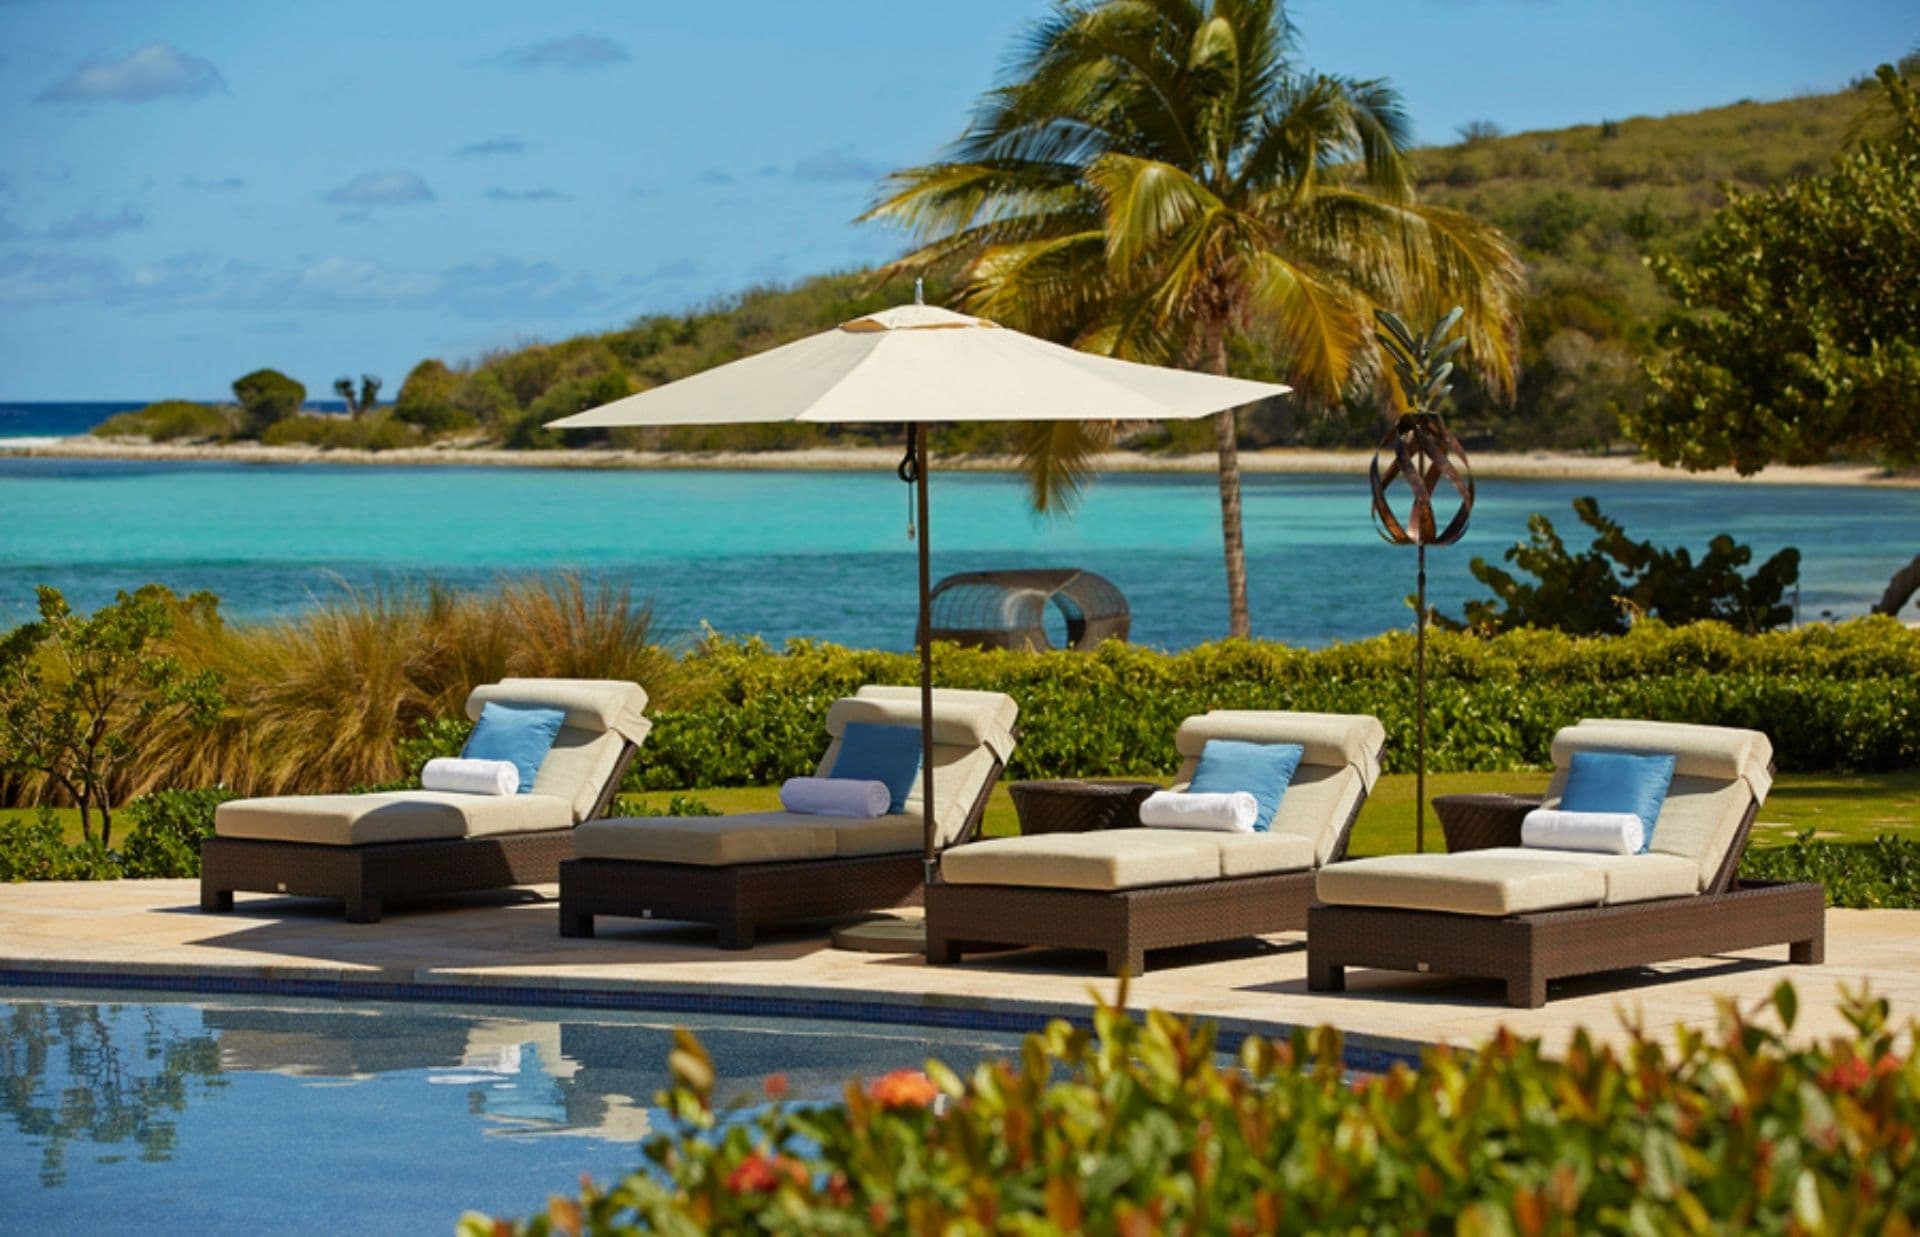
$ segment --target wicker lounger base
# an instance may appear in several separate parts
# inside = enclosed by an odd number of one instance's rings
[[[1813,965],[1824,961],[1824,890],[1817,884],[1755,882],[1725,892],[1656,901],[1497,918],[1389,908],[1316,904],[1308,911],[1308,988],[1319,993],[1344,991],[1344,969],[1351,966],[1498,979],[1505,982],[1508,1005],[1533,1009],[1545,1005],[1548,980],[1776,944],[1788,944],[1791,962]]]
[[[208,912],[231,911],[237,890],[344,900],[348,922],[378,923],[384,898],[473,891],[555,881],[560,863],[572,853],[571,829],[536,832],[378,845],[344,846],[214,837],[202,841],[201,910]]]
[[[563,937],[593,937],[596,915],[706,923],[718,928],[721,948],[739,950],[752,948],[756,927],[774,922],[844,916],[917,903],[924,875],[921,855],[912,853],[793,862],[713,866],[607,859],[571,859],[560,865],[560,932]]]
[[[1303,871],[1113,891],[1093,891],[1005,885],[937,883],[926,890],[929,963],[958,963],[965,953],[1020,946],[1042,946],[1102,952],[1108,973],[1143,974],[1147,950],[1231,940],[1304,927],[1313,892],[1313,872]]]

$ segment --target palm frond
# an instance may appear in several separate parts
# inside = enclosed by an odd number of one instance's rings
[[[1247,312],[1271,324],[1281,343],[1290,384],[1324,404],[1335,403],[1353,375],[1355,364],[1366,338],[1361,309],[1351,293],[1322,280],[1313,270],[1293,263],[1276,253],[1265,249],[1253,257]]]
[[[1092,475],[1095,458],[1113,444],[1114,424],[1103,422],[1043,421],[1019,425],[1015,435],[1033,510],[1044,514],[1065,515],[1073,510]]]

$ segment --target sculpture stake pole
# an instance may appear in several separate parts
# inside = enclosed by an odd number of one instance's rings
[[[1416,851],[1424,854],[1424,810],[1426,799],[1424,787],[1427,718],[1426,701],[1426,658],[1425,639],[1427,623],[1425,543],[1418,544],[1416,652],[1417,669],[1416,688],[1417,734],[1416,801]]]

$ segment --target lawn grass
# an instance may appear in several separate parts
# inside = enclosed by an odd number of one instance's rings
[[[1863,843],[1884,832],[1920,839],[1920,769],[1878,774],[1783,774],[1778,777],[1756,824],[1753,846],[1781,845],[1801,830],[1812,828],[1820,839]],[[1349,848],[1356,856],[1414,850],[1414,778],[1410,773],[1384,775],[1362,812]],[[674,794],[688,795],[725,814],[778,809],[778,790],[773,787],[730,787],[648,792],[622,797],[663,811]],[[1521,793],[1538,791],[1547,784],[1545,772],[1517,773],[1440,773],[1427,777],[1427,795],[1501,790]],[[996,787],[986,812],[986,832],[994,837],[1018,832],[1017,819],[1005,782]],[[78,809],[55,809],[70,842],[80,838]],[[1441,849],[1439,824],[1429,809],[1427,816],[1427,843],[1430,850]],[[31,809],[0,809],[0,821],[31,814]],[[116,819],[115,843],[124,840],[126,826]]]
[[[1820,838],[1863,843],[1884,832],[1920,839],[1920,769],[1884,774],[1780,774],[1755,826],[1753,846],[1781,845],[1803,829],[1813,828]],[[1362,812],[1349,848],[1355,855],[1414,851],[1414,775],[1389,773],[1380,780]],[[1546,772],[1520,773],[1440,773],[1427,776],[1427,796],[1484,791],[1538,792],[1549,780]],[[628,797],[663,810],[674,793],[689,795],[724,813],[773,810],[778,807],[777,787],[697,789],[679,792],[652,792]],[[1004,781],[990,799],[985,822],[986,833],[995,836],[1017,833],[1017,819]],[[1428,850],[1442,849],[1438,822],[1429,809],[1426,822]]]

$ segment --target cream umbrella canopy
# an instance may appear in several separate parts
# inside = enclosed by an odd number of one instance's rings
[[[1139,421],[1198,418],[1289,391],[1282,385],[1175,370],[1085,353],[949,310],[918,303],[855,318],[827,331],[548,423],[558,429],[787,422],[906,425],[908,442],[898,475],[914,487],[918,529],[919,615],[916,641],[919,647],[922,727],[923,856],[931,882],[938,862],[934,819],[931,662],[928,644],[930,579],[926,425],[934,423],[976,421]]]

